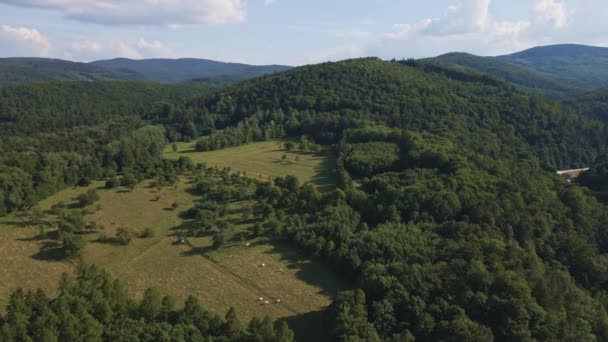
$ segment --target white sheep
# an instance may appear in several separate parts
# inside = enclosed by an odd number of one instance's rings
[[[263,263],[262,262],[261,267],[265,267],[266,265],[267,264]]]
[[[264,300],[263,297],[259,297],[258,301],[262,302]]]
[[[265,301],[265,304],[270,304],[270,302],[269,301]]]
[[[281,303],[281,300],[280,299],[276,299],[276,303]]]
[[[250,243],[246,243],[245,246],[248,247],[252,244]]]

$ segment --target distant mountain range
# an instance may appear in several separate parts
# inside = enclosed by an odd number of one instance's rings
[[[177,83],[191,81],[233,80],[236,81],[248,78],[285,71],[293,67],[278,65],[258,66],[236,63],[227,63],[210,60],[186,58],[182,59],[157,59],[135,60],[120,58],[115,59],[98,61],[89,64],[115,71],[127,70],[135,72],[143,76],[143,80],[165,83]]]
[[[55,59],[37,58],[2,58],[0,61],[0,86],[25,84],[35,82],[77,81],[98,81],[121,80],[140,80],[144,78],[134,71],[126,70],[117,70],[100,67],[93,64],[73,62]]]
[[[234,82],[254,77],[288,70],[292,67],[279,65],[259,66],[235,63],[226,63],[202,59],[162,59],[132,60],[122,58],[83,63],[55,59],[37,58],[1,58],[0,63],[0,86],[17,85],[38,82],[87,81],[137,80],[164,83],[206,82],[219,83]]]
[[[542,93],[555,98],[586,92],[608,85],[608,48],[569,44],[538,47],[508,55],[493,57],[484,57],[463,53],[451,53],[432,58],[421,59],[421,61],[440,65],[466,69],[488,74],[508,81],[527,90]]]
[[[107,81],[112,80],[147,81],[161,83],[232,83],[263,75],[286,71],[293,67],[279,65],[256,66],[238,63],[227,63],[204,59],[154,59],[134,60],[121,58],[84,63],[80,63],[54,59],[34,58],[0,58],[0,86],[14,85],[38,82],[69,81]],[[608,48],[569,44],[538,47],[505,56],[487,57],[458,52],[417,60],[423,63],[430,63],[487,74],[507,81],[527,91],[543,94],[556,99],[564,99],[608,86]]]

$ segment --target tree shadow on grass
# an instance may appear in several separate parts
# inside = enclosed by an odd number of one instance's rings
[[[278,241],[265,242],[273,247],[264,253],[269,254],[276,254],[280,256],[281,260],[286,263],[288,268],[297,270],[296,275],[298,279],[319,289],[319,293],[333,298],[339,292],[350,288],[346,279],[338,275],[321,261],[310,258],[306,258],[292,247],[286,243]]]
[[[42,244],[41,249],[36,253],[31,256],[33,259],[38,260],[52,262],[65,261],[67,257],[65,252],[61,246],[59,242],[54,241],[50,241]]]

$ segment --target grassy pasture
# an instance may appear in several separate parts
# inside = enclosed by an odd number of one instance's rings
[[[196,142],[182,143],[177,143],[178,151],[174,153],[172,145],[168,145],[165,150],[165,158],[176,159],[182,156],[188,156],[196,163],[205,163],[209,166],[229,167],[234,171],[244,172],[250,177],[265,179],[273,177],[292,175],[297,176],[302,183],[311,182],[320,187],[331,187],[335,182],[332,174],[335,167],[335,160],[326,150],[318,153],[295,151],[287,151],[284,146],[285,141],[268,141],[252,143],[245,145],[207,152],[196,152],[195,147]],[[287,159],[282,159],[285,154]]]
[[[96,187],[101,200],[87,208],[91,212],[85,216],[86,222],[95,222],[104,226],[102,233],[112,238],[119,226],[127,227],[134,238],[128,246],[97,242],[100,233],[85,234],[87,242],[82,254],[85,261],[99,265],[121,280],[133,295],[139,298],[147,287],[155,287],[181,301],[191,294],[197,296],[209,310],[223,315],[230,306],[235,307],[243,322],[254,316],[286,317],[295,327],[305,325],[300,318],[320,320],[317,313],[330,303],[331,296],[346,286],[322,265],[303,258],[286,246],[262,239],[248,241],[249,246],[236,237],[248,229],[250,223],[239,223],[240,209],[253,204],[249,202],[230,203],[229,211],[236,224],[229,233],[231,238],[224,247],[213,251],[211,237],[189,238],[189,245],[174,245],[173,229],[185,223],[178,213],[191,207],[196,198],[187,192],[189,179],[183,176],[176,187],[152,188],[146,181],[131,191],[122,188],[108,190],[101,188],[102,182],[97,182],[87,187],[65,189],[40,203],[39,208],[45,210],[59,202],[72,204],[76,196]],[[9,293],[18,287],[29,289],[43,288],[49,294],[55,290],[61,273],[73,270],[75,262],[55,260],[52,253],[43,250],[43,245],[54,241],[38,238],[39,229],[29,226],[27,219],[12,215],[0,219],[0,270],[3,275],[0,284],[0,308],[6,305]],[[144,239],[137,236],[147,227],[154,231],[154,237]],[[50,214],[46,219],[51,224],[56,218]],[[257,301],[260,296],[272,304]],[[170,207],[176,202],[180,205],[176,210]]]

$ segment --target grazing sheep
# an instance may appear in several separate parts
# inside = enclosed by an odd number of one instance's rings
[[[246,243],[245,246],[248,247],[252,244],[250,243]]]
[[[262,302],[264,300],[263,297],[259,297],[258,301]]]
[[[262,262],[261,267],[265,267],[266,265],[267,264],[263,263]]]
[[[270,304],[270,302],[269,301],[265,301],[265,304]]]
[[[276,299],[276,303],[281,303],[281,300],[280,299]]]

